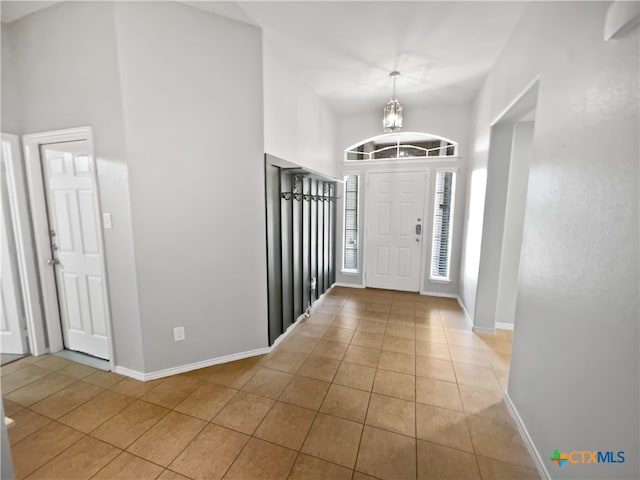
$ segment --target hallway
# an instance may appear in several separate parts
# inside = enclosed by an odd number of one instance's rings
[[[539,478],[533,464],[501,397],[507,383],[512,333],[501,329],[495,337],[471,333],[456,300],[392,291],[333,287],[317,305],[309,319],[302,321],[270,354],[211,367],[144,383],[49,356],[23,359],[2,369],[2,388],[6,413],[17,422],[9,431],[16,478],[125,478],[198,479],[311,478],[352,479]]]

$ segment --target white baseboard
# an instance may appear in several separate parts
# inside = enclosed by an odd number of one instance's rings
[[[354,288],[361,289],[367,288],[363,285],[361,284],[354,284],[339,282],[337,282],[332,285],[334,286],[350,288]]]
[[[496,322],[496,329],[509,330],[513,331],[514,327],[514,325],[512,324],[500,322]]]
[[[537,470],[542,479],[547,480],[551,480],[551,477],[542,458],[531,437],[524,423],[510,397],[506,391],[503,397],[503,401],[514,421],[518,429],[527,449],[535,464]]]
[[[286,338],[290,335],[297,325],[306,318],[306,314],[302,314],[297,318],[295,322],[290,325],[289,326],[286,331],[277,338],[271,347],[269,347],[269,351],[271,351],[277,346]]]
[[[271,347],[265,347],[243,352],[228,355],[193,363],[147,373],[140,372],[120,366],[115,366],[113,372],[130,377],[140,381],[148,381],[211,366],[269,353],[289,335],[301,321],[306,317],[302,313],[293,324],[291,324],[283,334],[279,336]],[[312,307],[322,300],[326,292],[315,301]]]
[[[495,328],[481,327],[477,326],[473,326],[471,331],[478,333],[492,335],[496,335],[496,330]]]
[[[238,353],[214,358],[202,361],[147,373],[140,372],[119,366],[115,367],[114,372],[120,374],[142,381],[147,381],[165,377],[198,369],[219,364],[238,360],[250,357],[269,353],[271,350],[271,346]]]
[[[463,311],[467,324],[472,331],[473,329],[473,324],[470,316],[460,296],[457,297],[458,303]]]
[[[122,375],[141,381],[145,381],[145,374],[141,372],[124,367],[115,365],[113,372]]]
[[[422,291],[422,289],[419,293],[420,295],[431,296],[447,298],[452,298],[457,299],[459,295],[449,293],[433,291]]]

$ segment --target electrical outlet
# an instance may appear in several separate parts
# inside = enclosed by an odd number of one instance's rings
[[[174,341],[180,341],[185,340],[185,331],[184,327],[175,327],[173,331],[174,335]]]

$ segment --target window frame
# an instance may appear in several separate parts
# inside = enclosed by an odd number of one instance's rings
[[[361,204],[360,206],[362,191],[362,176],[360,172],[345,172],[343,176],[344,181],[343,186],[343,204],[342,209],[343,221],[343,225],[341,267],[341,273],[349,275],[353,275],[360,274],[362,270],[361,265],[361,256],[362,250],[360,245],[361,229]],[[347,248],[346,240],[347,236],[347,177],[356,177],[356,251],[356,269],[345,268],[345,259]]]
[[[443,136],[421,132],[395,132],[391,133],[386,133],[374,136],[354,144],[344,150],[343,162],[346,164],[355,164],[365,162],[377,162],[398,161],[410,159],[417,160],[446,160],[459,158],[459,143]],[[424,155],[401,155],[399,150],[411,149],[423,151],[426,149],[414,144],[434,141],[449,144],[431,148],[438,153],[432,155],[430,151],[426,150]],[[392,139],[395,137],[396,141],[381,147],[372,152],[359,152],[357,149],[369,143],[382,140],[387,138]],[[396,150],[397,155],[392,157],[371,158],[371,153],[389,150]],[[424,140],[406,140],[401,142],[400,137],[408,138],[422,136]],[[349,158],[349,154],[362,155],[362,158]],[[444,155],[441,150],[445,148]]]
[[[453,257],[453,243],[456,215],[455,216],[457,187],[459,173],[459,169],[454,167],[438,167],[433,170],[433,180],[432,184],[433,192],[432,196],[433,206],[431,221],[431,230],[429,264],[428,263],[429,273],[429,282],[448,284],[452,282],[451,273],[451,265]],[[447,255],[447,276],[433,275],[434,259],[434,241],[436,234],[436,219],[438,212],[437,191],[438,175],[441,173],[452,173],[451,200],[449,220],[449,229]]]

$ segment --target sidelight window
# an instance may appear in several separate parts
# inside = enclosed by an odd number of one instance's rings
[[[453,224],[453,219],[455,192],[455,185],[456,173],[451,171],[439,171],[436,175],[434,217],[432,246],[431,279],[449,281]]]
[[[358,203],[359,179],[359,175],[349,175],[345,177],[344,189],[345,187],[344,198],[344,242],[343,271],[350,272],[357,272],[359,268],[358,263],[358,248],[359,226],[358,218],[359,214]]]

